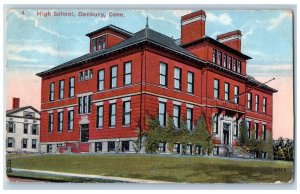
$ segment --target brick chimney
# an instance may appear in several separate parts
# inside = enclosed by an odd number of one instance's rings
[[[20,98],[18,98],[14,97],[13,99],[13,103],[12,108],[15,109],[20,107]]]
[[[185,15],[181,17],[181,45],[187,44],[200,39],[205,35],[205,27],[206,15],[205,11],[201,10],[196,12],[195,12]]]
[[[236,30],[234,31],[233,31],[219,35],[217,37],[217,41],[218,41],[236,50],[241,52],[241,40],[242,34],[240,30]]]

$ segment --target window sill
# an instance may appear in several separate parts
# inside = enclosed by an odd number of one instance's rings
[[[94,78],[92,77],[90,78],[89,78],[81,80],[79,78],[78,82],[82,82],[86,81],[91,80]]]
[[[102,130],[104,128],[102,127],[97,127],[96,130]]]
[[[126,125],[122,125],[122,128],[126,128],[130,127],[130,124]]]
[[[110,126],[109,129],[114,128],[116,128],[116,126]]]
[[[89,113],[85,113],[77,114],[80,116],[89,115],[93,113],[91,112]]]
[[[66,132],[70,133],[75,132],[73,130],[69,130]]]

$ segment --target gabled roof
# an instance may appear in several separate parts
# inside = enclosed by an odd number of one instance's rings
[[[86,34],[86,36],[88,36],[89,37],[102,31],[110,29],[111,30],[118,32],[127,36],[130,37],[134,34],[130,32],[116,26],[111,24],[112,25],[109,25],[99,29]]]
[[[252,58],[232,48],[212,38],[208,36],[204,36],[204,37],[200,39],[193,42],[182,45],[180,45],[184,48],[188,48],[187,47],[195,45],[200,43],[203,42],[207,41],[208,42],[226,50],[242,58],[247,60],[252,59]]]
[[[40,114],[40,112],[38,110],[31,106],[27,106],[18,108],[14,109],[8,110],[6,112],[6,116],[10,116],[15,113],[22,111],[29,108],[36,112],[36,113]]]
[[[53,68],[37,74],[35,74],[41,77],[42,77],[48,74],[49,74],[62,70],[73,67],[74,66],[81,63],[85,63],[89,61],[118,51],[136,45],[140,43],[149,42],[155,44],[155,45],[163,47],[170,50],[198,61],[203,61],[185,49],[176,44],[174,39],[153,30],[149,28],[146,28],[142,30],[133,34],[133,36],[116,45],[106,49],[93,52],[94,53],[89,53],[69,61],[57,66]]]

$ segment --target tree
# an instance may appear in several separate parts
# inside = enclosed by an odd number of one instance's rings
[[[269,159],[273,159],[274,158],[273,155],[273,144],[272,146],[273,141],[273,137],[272,132],[268,132],[267,130],[267,140],[264,145],[264,152],[268,153],[267,154],[267,158]]]
[[[203,148],[204,152],[204,154],[208,154],[209,155],[213,149],[213,144],[212,137],[208,132],[205,116],[203,113],[199,119],[198,119],[196,127],[193,131],[192,134],[191,140],[194,145],[199,145]]]
[[[251,129],[250,138],[247,144],[247,146],[250,151],[250,153],[254,154],[256,152],[257,140],[255,139],[254,128],[252,127]]]
[[[240,132],[239,141],[239,145],[242,147],[246,147],[248,140],[248,131],[246,123],[245,119],[244,121],[243,119],[240,123]]]

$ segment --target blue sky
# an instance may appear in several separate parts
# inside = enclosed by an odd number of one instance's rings
[[[8,70],[13,70],[16,68],[20,68],[36,72],[45,70],[86,53],[88,52],[89,39],[84,35],[89,32],[110,24],[113,24],[132,32],[137,32],[145,27],[145,17],[148,16],[150,28],[174,38],[180,38],[180,17],[185,14],[194,11],[192,10],[108,10],[94,9],[90,10],[70,9],[61,10],[57,9],[47,10],[40,9],[32,10],[28,9],[22,10],[8,10],[7,19],[7,41],[6,45]],[[234,30],[239,29],[243,32],[242,47],[242,52],[252,57],[248,62],[247,73],[256,76],[292,76],[293,51],[292,46],[293,41],[292,36],[292,13],[287,10],[252,11],[250,10],[206,10],[207,15],[206,28],[206,35],[215,38],[219,34]],[[37,16],[37,11],[49,11],[53,13],[57,11],[69,12],[73,11],[75,15],[79,12],[96,12],[105,13],[106,17],[102,18],[98,17],[82,17],[76,16],[72,17],[52,16],[47,17]],[[123,13],[125,17],[109,17],[108,12],[119,12]]]

